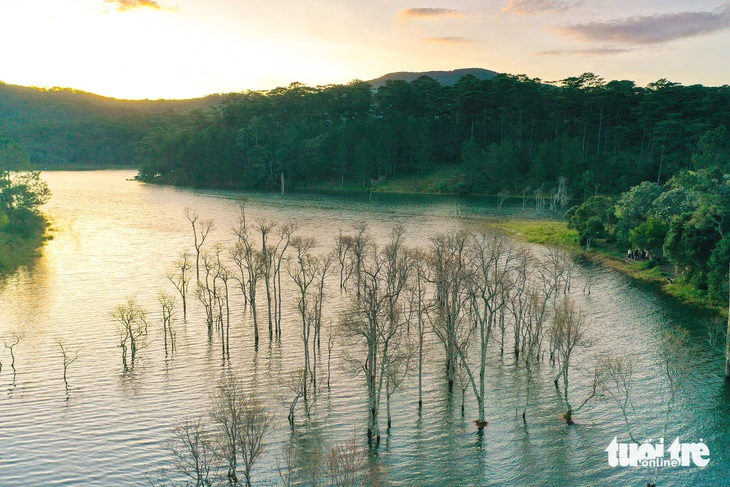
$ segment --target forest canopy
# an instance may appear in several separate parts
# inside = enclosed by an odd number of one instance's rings
[[[535,78],[502,74],[484,81],[467,75],[450,87],[424,76],[410,82],[390,80],[376,90],[361,80],[342,85],[311,87],[297,83],[270,91],[229,94],[218,105],[189,114],[184,123],[148,131],[138,146],[137,156],[143,179],[185,185],[236,188],[278,188],[282,173],[293,186],[308,187],[324,181],[368,187],[375,181],[403,176],[421,177],[437,168],[454,168],[439,190],[459,194],[494,194],[502,190],[520,191],[527,185],[555,185],[558,177],[567,177],[571,196],[582,200],[598,192],[616,194],[644,181],[666,182],[683,169],[698,169],[721,160],[724,155],[698,149],[712,143],[719,130],[730,123],[730,87],[685,86],[662,79],[643,88],[630,81],[606,81],[590,72],[551,84]]]

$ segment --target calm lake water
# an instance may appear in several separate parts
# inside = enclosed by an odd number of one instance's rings
[[[274,430],[266,437],[267,452],[253,470],[255,484],[276,485],[284,447],[293,435],[286,419],[291,394],[285,386],[290,373],[301,366],[301,343],[293,299],[285,296],[282,340],[271,343],[264,332],[258,351],[253,348],[251,317],[235,301],[230,364],[222,364],[216,338],[209,342],[203,309],[191,293],[187,323],[177,319],[178,350],[172,359],[164,355],[158,293],[175,291],[164,276],[182,250],[192,248],[192,233],[183,209],[188,206],[216,223],[208,242],[231,244],[238,213],[235,193],[196,191],[145,185],[130,181],[133,171],[44,172],[54,196],[44,210],[54,219],[54,236],[34,265],[0,281],[0,338],[22,337],[14,348],[16,372],[11,369],[9,349],[0,347],[0,486],[144,486],[170,463],[165,444],[178,420],[206,414],[213,389],[230,366],[275,414]],[[568,428],[560,416],[565,411],[551,381],[554,373],[549,364],[541,365],[526,428],[520,416],[524,377],[509,355],[501,358],[495,346],[488,370],[487,428],[481,438],[471,421],[476,417],[475,402],[467,396],[466,417],[460,415],[461,391],[450,394],[446,388],[441,347],[434,342],[428,351],[423,412],[418,414],[416,380],[407,380],[394,398],[393,426],[374,458],[391,485],[425,486],[544,485],[644,485],[655,473],[652,468],[610,468],[605,450],[613,438],[630,442],[621,411],[607,399],[591,403],[575,415],[576,424]],[[707,341],[711,318],[672,303],[610,271],[602,271],[588,296],[582,292],[586,269],[577,266],[571,295],[588,317],[594,345],[576,351],[571,387],[575,403],[588,393],[591,365],[599,353],[611,350],[632,358],[635,365],[634,420],[644,427],[637,440],[662,437],[668,388],[661,370],[657,341],[667,329],[687,328],[691,338],[690,374],[677,396],[667,427],[667,440],[704,441],[711,451],[708,467],[665,467],[658,470],[659,485],[730,485],[730,393],[722,378],[723,353]],[[480,217],[494,213],[489,202],[469,199],[372,197],[248,194],[247,215],[251,222],[260,217],[299,224],[298,234],[316,237],[322,250],[331,247],[338,230],[365,221],[376,238],[384,239],[395,224],[403,224],[409,246],[427,246],[430,235],[479,223]],[[305,448],[311,445],[329,446],[354,434],[364,443],[367,420],[365,383],[343,362],[340,342],[333,350],[331,391],[321,393],[307,422],[300,417],[296,440]],[[150,311],[150,340],[130,374],[123,373],[116,327],[110,311],[132,295]],[[335,324],[344,302],[333,278],[326,319]],[[63,362],[56,340],[79,354],[68,370],[69,390],[63,383]]]

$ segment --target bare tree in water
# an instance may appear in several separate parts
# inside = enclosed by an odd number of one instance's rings
[[[684,383],[690,372],[690,357],[692,353],[692,348],[689,342],[689,333],[687,329],[683,328],[666,330],[662,336],[660,348],[661,358],[661,365],[666,381],[666,385],[664,393],[664,401],[666,405],[664,417],[663,436],[667,437],[667,430],[675,403],[677,395]]]
[[[380,407],[385,385],[386,401],[401,379],[397,379],[410,356],[408,344],[408,317],[405,290],[411,268],[409,253],[402,243],[402,229],[396,228],[391,234],[390,242],[381,249],[372,244],[363,255],[360,282],[360,295],[354,299],[351,309],[343,318],[341,325],[344,336],[363,349],[362,354],[351,353],[348,359],[365,377],[368,394],[368,408],[369,414],[367,434],[370,446],[377,448],[380,441]]]
[[[512,261],[515,257],[511,243],[506,236],[483,229],[470,236],[468,251],[471,268],[468,274],[468,314],[471,322],[465,327],[456,327],[456,349],[463,367],[467,374],[477,401],[478,409],[478,418],[475,423],[480,431],[485,427],[486,371],[489,342],[495,327],[504,316],[508,302],[507,297],[513,282],[510,277]],[[467,352],[475,345],[476,359],[472,362]]]
[[[282,306],[282,295],[281,272],[282,264],[285,258],[285,255],[291,243],[293,235],[297,228],[296,223],[289,223],[278,227],[278,232],[279,240],[274,248],[272,252],[273,272],[272,280],[274,293],[275,327],[275,332],[279,337],[281,334]]]
[[[521,322],[519,326],[520,330],[520,353],[517,360],[524,365],[525,383],[525,400],[522,413],[523,422],[527,425],[527,413],[532,395],[532,389],[535,369],[539,364],[541,357],[541,348],[546,322],[549,318],[545,295],[536,287],[529,287],[522,291],[513,293],[511,305],[519,311],[513,312]]]
[[[303,398],[306,387],[304,381],[305,374],[303,367],[290,373],[289,379],[286,385],[289,390],[293,393],[294,397],[289,404],[289,412],[287,418],[291,426],[294,427],[295,423],[295,416],[299,400]]]
[[[513,332],[513,340],[515,361],[519,362],[521,351],[524,345],[522,338],[524,332],[523,325],[526,321],[527,314],[530,301],[528,293],[528,277],[529,269],[533,263],[528,252],[523,249],[517,251],[512,274],[512,285],[508,297],[507,310],[511,317]]]
[[[427,255],[419,249],[415,249],[411,251],[412,267],[412,276],[410,285],[408,289],[409,293],[410,312],[416,325],[416,344],[418,383],[418,406],[420,411],[423,404],[423,375],[424,353],[424,342],[426,330],[426,322],[428,311],[428,295],[429,291],[428,282],[428,266]]]
[[[175,349],[175,332],[172,325],[173,325],[175,306],[175,297],[170,295],[165,292],[161,292],[158,297],[158,300],[161,306],[162,311],[163,331],[165,354],[174,353]]]
[[[217,246],[216,251],[215,269],[216,281],[219,285],[215,287],[215,297],[217,305],[218,328],[221,338],[222,355],[224,359],[230,355],[230,293],[229,282],[234,278],[233,274],[226,264],[222,259],[223,251],[223,247]]]
[[[303,392],[302,396],[305,402],[309,399],[312,392],[316,395],[316,391],[310,391],[310,385],[312,378],[311,353],[312,333],[314,326],[317,304],[313,292],[318,273],[319,261],[313,250],[317,242],[312,238],[297,237],[292,240],[292,246],[295,254],[288,267],[288,272],[297,287],[296,305],[301,322],[301,334],[304,356],[302,369],[303,373],[302,382]]]
[[[327,467],[331,485],[342,487],[355,487],[362,484],[363,478],[363,472],[366,460],[366,450],[360,447],[357,441],[355,433],[346,440],[342,442],[337,442],[329,451],[327,455]]]
[[[216,258],[212,253],[206,250],[201,253],[204,273],[203,279],[199,279],[196,290],[196,295],[198,299],[203,306],[206,314],[206,320],[209,336],[212,336],[213,331],[217,318],[216,296],[218,283],[217,284],[218,276],[216,270]]]
[[[358,487],[383,485],[383,476],[369,476],[367,450],[358,444],[356,435],[353,433],[347,440],[337,442],[328,449],[319,444],[308,445],[296,444],[299,437],[294,434],[284,448],[282,462],[276,462],[283,487],[291,487],[297,485],[317,486]]]
[[[20,343],[22,337],[19,333],[14,333],[9,340],[5,339],[3,341],[5,349],[9,349],[11,358],[11,367],[14,373],[16,372],[15,364],[15,360],[14,347]]]
[[[230,483],[235,485],[239,483],[238,474],[239,463],[242,468],[246,487],[252,486],[251,472],[254,465],[264,451],[264,445],[263,440],[270,429],[272,424],[272,417],[258,400],[246,393],[240,380],[234,374],[227,374],[214,392],[211,416],[214,422],[218,426],[221,440],[221,452],[224,460],[227,464],[227,477]]]
[[[263,275],[264,257],[255,247],[250,233],[250,229],[245,225],[245,216],[241,215],[239,222],[239,226],[235,230],[237,240],[231,252],[231,257],[235,264],[239,273],[236,279],[239,283],[242,292],[247,299],[251,307],[254,329],[254,340],[257,345],[259,341],[259,334],[258,319],[256,302],[257,292],[256,294],[258,281]]]
[[[119,338],[119,345],[122,350],[122,356],[123,366],[125,371],[134,366],[134,362],[138,351],[146,345],[146,340],[148,332],[147,315],[147,311],[132,298],[127,298],[127,303],[116,306],[111,312],[112,316],[117,322],[117,327]]]
[[[315,255],[314,250],[316,243],[315,239],[298,237],[292,239],[291,244],[294,255],[289,263],[288,272],[297,287],[297,294],[296,305],[302,324],[301,334],[304,357],[302,382],[304,403],[316,396],[319,390],[319,378],[318,367],[321,344],[321,332],[324,321],[323,308],[325,296],[325,282],[331,270],[334,257],[332,253],[321,255]]]
[[[74,363],[78,358],[79,351],[77,350],[72,351],[68,349],[68,346],[60,339],[56,339],[56,343],[61,353],[63,361],[63,378],[67,393],[68,393],[69,386],[67,376],[68,367]]]
[[[325,288],[326,281],[331,272],[334,259],[334,253],[330,253],[319,256],[316,262],[315,277],[314,286],[312,290],[313,301],[312,305],[313,319],[312,321],[314,334],[314,339],[312,345],[312,375],[313,385],[316,391],[318,388],[318,366],[321,349],[321,340],[322,328],[325,321],[323,310],[324,302],[326,297]]]
[[[657,406],[663,408],[663,414],[655,415],[662,420],[662,437],[667,438],[677,395],[691,372],[691,356],[694,352],[693,347],[689,342],[689,332],[683,328],[673,328],[665,331],[661,337],[659,351],[659,371],[664,380],[664,387],[662,391],[662,404]],[[601,362],[602,380],[600,384],[601,396],[614,402],[621,411],[629,437],[634,442],[647,437],[647,426],[641,421],[634,405],[634,398],[636,393],[634,371],[636,367],[634,359],[627,356],[612,354],[603,357]],[[647,485],[658,485],[659,470],[656,466]]]
[[[468,234],[462,231],[445,234],[441,234],[431,238],[431,247],[429,253],[429,260],[431,281],[435,289],[435,300],[431,317],[433,331],[444,347],[446,362],[446,376],[449,388],[453,388],[459,359],[458,354],[458,331],[464,326],[465,310],[467,303],[467,285],[469,281],[467,262],[467,246]]]
[[[186,481],[184,485],[193,485],[197,487],[212,487],[217,481],[216,471],[219,462],[217,454],[219,446],[214,435],[200,417],[195,419],[183,419],[173,430],[172,437],[166,446],[173,459],[173,464],[176,471],[192,482]]]
[[[550,331],[556,354],[558,373],[554,380],[555,387],[558,388],[558,382],[562,377],[563,387],[563,399],[567,410],[564,416],[568,424],[573,424],[572,416],[574,412],[583,407],[596,394],[601,378],[598,368],[594,374],[592,392],[575,410],[570,402],[569,389],[569,382],[570,362],[576,347],[581,347],[589,344],[587,333],[587,322],[585,316],[577,309],[569,298],[565,298],[557,304],[554,312],[553,323]]]
[[[585,282],[583,292],[589,295],[591,294],[592,287],[598,279],[601,268],[599,264],[595,263],[590,263],[587,268],[585,274]]]
[[[350,254],[353,244],[353,237],[344,233],[340,227],[338,235],[335,239],[335,252],[339,265],[339,286],[341,290],[345,290],[349,278],[353,272],[353,268]]]
[[[198,213],[186,207],[185,212],[186,217],[191,224],[194,236],[194,245],[196,252],[196,277],[199,284],[200,282],[200,265],[201,249],[204,243],[213,227],[213,219],[201,219]]]
[[[243,403],[243,420],[238,431],[238,438],[239,452],[241,456],[246,487],[252,487],[252,481],[251,472],[256,462],[265,451],[264,438],[271,428],[273,420],[272,416],[256,398],[245,396]]]
[[[174,265],[174,270],[169,271],[166,273],[166,277],[173,285],[181,296],[183,311],[183,320],[187,322],[187,301],[186,301],[189,285],[190,276],[189,275],[192,265],[189,252],[186,250],[181,253],[179,258]]]
[[[271,234],[276,227],[276,223],[272,221],[263,219],[259,219],[254,226],[254,230],[258,231],[261,237],[260,265],[265,287],[267,303],[267,311],[269,338],[273,339],[274,323],[274,306],[272,294],[272,278],[274,263],[274,257],[275,249],[268,243]]]
[[[353,225],[354,232],[355,232],[350,241],[350,255],[352,260],[351,267],[356,279],[356,294],[359,298],[361,292],[362,282],[362,276],[365,254],[373,239],[367,230],[367,224],[363,223]]]
[[[609,399],[616,404],[621,411],[627,430],[628,435],[632,441],[638,443],[637,439],[634,435],[635,428],[642,428],[641,433],[642,437],[646,437],[641,424],[635,421],[636,417],[636,410],[633,401],[634,373],[634,366],[633,361],[629,356],[615,355],[607,355],[602,358],[604,374],[601,390],[603,397]]]

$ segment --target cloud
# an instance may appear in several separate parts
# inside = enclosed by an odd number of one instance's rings
[[[502,9],[502,12],[513,12],[519,15],[533,15],[545,12],[560,12],[570,10],[583,4],[585,0],[509,0],[508,5]]]
[[[678,39],[693,37],[720,31],[730,28],[730,4],[725,4],[720,7],[711,11],[704,11],[684,12],[633,17],[608,21],[600,21],[583,24],[578,24],[560,28],[564,33],[575,36],[583,40],[594,42],[619,42],[629,44],[646,45],[662,43]]]
[[[426,41],[431,43],[446,44],[460,44],[471,43],[475,41],[467,38],[460,37],[448,36],[443,37],[432,37],[426,38]]]
[[[402,21],[420,19],[428,19],[448,17],[462,17],[465,15],[462,11],[444,8],[411,8],[398,12],[397,18]]]
[[[544,56],[556,56],[573,54],[595,56],[605,56],[622,54],[634,51],[634,49],[620,48],[596,48],[594,49],[576,49],[554,50],[542,51],[535,53],[535,55]]]
[[[153,0],[105,0],[105,2],[111,4],[115,5],[118,11],[123,12],[136,9],[148,8],[157,10],[161,10],[162,8],[158,3]]]

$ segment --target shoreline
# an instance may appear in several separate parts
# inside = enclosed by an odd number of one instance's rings
[[[648,267],[646,262],[630,262],[599,244],[588,250],[579,247],[577,232],[567,228],[567,223],[551,214],[541,218],[520,217],[516,218],[486,218],[496,227],[527,242],[545,245],[557,245],[584,259],[604,265],[631,278],[638,283],[652,287],[663,295],[688,306],[711,312],[724,317],[728,315],[727,303],[707,297],[702,291],[694,289],[690,286],[676,281],[659,266]],[[451,192],[435,191],[431,188],[414,186],[412,181],[392,180],[371,190],[354,185],[329,182],[303,187],[289,188],[292,193],[305,193],[340,195],[357,195],[362,196],[370,194],[400,196],[415,196],[497,198],[497,195],[480,193],[465,195]],[[138,170],[135,166],[106,166],[64,165],[44,170],[51,171],[125,170]],[[244,188],[217,188],[193,187],[160,182],[137,180],[145,184],[207,190],[248,191]],[[46,219],[46,231],[32,254],[36,256],[44,242],[49,238],[48,229],[50,222]],[[273,189],[248,190],[273,194],[280,192]],[[519,196],[510,196],[505,202],[518,200]],[[6,272],[0,261],[0,273]]]
[[[39,233],[35,232],[29,235],[7,232],[0,230],[0,278],[13,273],[19,268],[30,264],[41,255],[42,249],[47,241],[53,239],[51,231],[51,221],[47,215],[40,213],[38,215],[43,230]]]
[[[74,164],[63,164],[56,166],[48,166],[40,167],[34,166],[33,170],[42,172],[65,171],[92,171],[115,170],[133,170],[137,171],[140,169],[136,166],[129,165],[96,165]]]
[[[703,292],[676,280],[658,265],[651,266],[648,261],[628,261],[608,248],[595,246],[588,250],[584,249],[578,245],[578,231],[567,229],[567,222],[555,220],[537,220],[513,219],[502,221],[492,221],[493,225],[509,234],[527,242],[545,245],[556,245],[590,262],[602,264],[642,285],[650,287],[665,296],[687,306],[726,318],[728,314],[728,303],[710,298]]]

